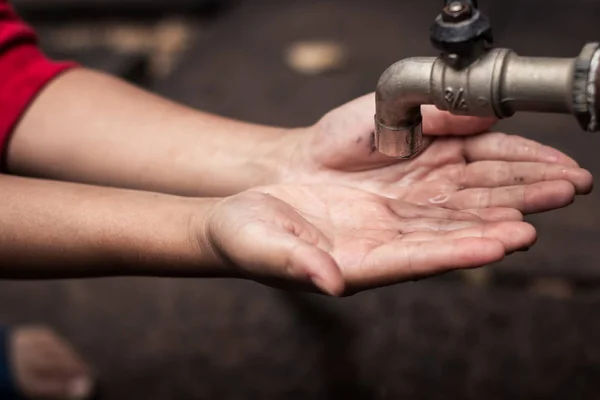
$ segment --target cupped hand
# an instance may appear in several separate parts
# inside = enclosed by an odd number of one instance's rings
[[[517,210],[505,210],[501,222],[491,222],[498,210],[479,210],[480,216],[431,206],[421,206],[344,186],[323,186],[281,185],[253,189],[220,201],[204,221],[201,236],[221,265],[225,265],[244,276],[276,287],[306,289],[316,288],[332,295],[349,295],[365,289],[426,277],[456,269],[477,267],[501,260],[506,254],[531,246],[535,240],[535,230],[527,223],[520,221],[521,215]]]
[[[412,160],[400,160],[382,155],[375,150],[373,136],[374,98],[371,94],[344,105],[325,115],[318,123],[297,135],[297,140],[282,182],[320,184],[342,184],[360,188],[382,195],[424,205],[432,205],[457,210],[473,210],[492,207],[514,208],[524,213],[535,213],[559,208],[570,204],[577,194],[588,194],[592,187],[592,176],[572,159],[558,150],[518,136],[495,133],[485,133],[496,121],[492,119],[454,116],[430,106],[422,107],[424,133],[435,138],[426,150]]]

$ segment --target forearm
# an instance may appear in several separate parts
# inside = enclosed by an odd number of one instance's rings
[[[202,200],[151,193],[5,176],[0,176],[0,278],[58,278],[130,275],[171,276],[224,276],[227,272],[219,265],[208,246],[203,246],[191,230],[194,222],[210,209],[216,200]]]
[[[69,71],[48,85],[30,107],[17,127],[8,146],[7,163],[8,172],[21,175],[154,191],[193,196],[225,196],[254,186],[276,182],[291,146],[286,143],[288,139],[287,130],[239,122],[199,112],[164,99],[130,85],[116,78],[84,69]]]

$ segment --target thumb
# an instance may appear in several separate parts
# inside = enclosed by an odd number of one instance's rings
[[[289,252],[289,256],[286,268],[288,273],[292,274],[306,274],[313,284],[323,291],[333,296],[338,296],[342,295],[345,289],[345,282],[341,272],[337,264],[329,254],[323,250],[315,246],[296,238],[295,243]]]
[[[425,134],[438,136],[441,135],[471,135],[481,133],[489,130],[497,122],[497,118],[487,118],[467,116],[454,115],[446,111],[443,111],[432,105],[425,105],[420,108],[423,116],[423,131]]]
[[[345,289],[345,282],[339,267],[330,254],[314,245],[299,238],[291,232],[285,231],[273,232],[270,228],[268,232],[255,236],[261,238],[261,244],[252,246],[251,255],[248,259],[253,260],[253,264],[261,266],[267,270],[267,274],[275,277],[298,282],[311,282],[321,290],[333,296],[341,296]]]

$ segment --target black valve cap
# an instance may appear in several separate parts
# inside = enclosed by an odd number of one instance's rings
[[[493,38],[491,25],[488,19],[477,9],[472,6],[470,2],[462,1],[451,1],[446,5],[442,11],[437,17],[430,31],[430,38],[433,46],[444,53],[449,54],[465,55],[469,54],[481,44],[488,45],[493,44]]]

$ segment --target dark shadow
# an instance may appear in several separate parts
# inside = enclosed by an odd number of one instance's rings
[[[281,292],[281,296],[290,307],[300,323],[298,328],[310,333],[313,340],[311,345],[320,347],[319,366],[323,382],[327,392],[326,399],[343,399],[364,400],[376,398],[376,390],[367,383],[362,380],[357,365],[356,357],[353,353],[357,330],[351,321],[347,320],[333,310],[319,297],[290,292]]]
[[[49,21],[55,23],[79,21],[78,22],[92,21],[100,19],[107,20],[121,20],[132,19],[140,21],[147,20],[153,20],[173,15],[182,15],[210,20],[221,16],[240,0],[201,0],[179,1],[174,2],[149,0],[145,1],[128,1],[124,0],[109,2],[101,0],[65,0],[63,1],[50,1],[45,4],[43,1],[27,3],[18,7],[19,14],[27,21],[33,23]]]
[[[523,7],[519,5],[519,1],[513,0],[492,0],[488,1],[480,1],[479,6],[481,10],[490,20],[494,36],[496,46],[501,46],[503,36],[507,29],[509,29],[512,17]]]
[[[108,48],[100,47],[92,47],[75,51],[67,51],[46,46],[43,51],[51,58],[57,60],[73,60],[80,64],[93,69],[105,72],[112,75],[117,76],[127,81],[142,87],[149,88],[152,82],[150,73],[148,56],[142,53],[130,52],[125,53],[114,51]]]

